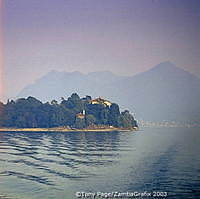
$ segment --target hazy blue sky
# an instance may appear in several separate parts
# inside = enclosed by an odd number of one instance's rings
[[[133,75],[148,69],[163,61],[169,60],[200,77],[200,68],[199,64],[200,50],[200,0],[4,0],[4,32],[5,37],[4,41],[5,51],[4,61],[6,90],[8,95],[17,93],[23,87],[51,70],[80,71],[84,73],[102,70],[109,70],[117,74],[124,75]]]

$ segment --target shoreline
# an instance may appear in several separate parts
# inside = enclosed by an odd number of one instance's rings
[[[135,128],[128,129],[122,128],[108,128],[86,129],[74,129],[62,128],[59,127],[55,128],[0,128],[0,132],[113,132],[115,131],[120,132],[124,132],[135,131],[139,129],[135,127]]]

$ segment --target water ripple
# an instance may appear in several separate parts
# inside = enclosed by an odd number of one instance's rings
[[[43,184],[48,185],[54,186],[55,184],[51,182],[46,178],[44,177],[40,177],[32,175],[30,175],[18,172],[11,171],[7,170],[9,171],[0,172],[0,176],[15,176],[22,179],[29,180],[39,183]]]

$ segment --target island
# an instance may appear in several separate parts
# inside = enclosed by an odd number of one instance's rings
[[[46,102],[44,103],[34,97],[20,98],[16,100],[8,100],[6,104],[0,102],[0,131],[9,131],[13,132],[22,131],[47,132],[51,132],[58,131],[62,132],[79,131],[124,131],[128,131],[138,129],[137,122],[131,113],[127,109],[120,113],[119,105],[101,97],[94,99],[90,96],[86,96],[81,99],[77,93],[73,93],[71,96],[66,99],[62,97],[60,102],[53,100],[50,102]]]

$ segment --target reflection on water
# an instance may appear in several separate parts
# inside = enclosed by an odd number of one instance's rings
[[[199,198],[200,177],[199,134],[197,129],[182,129],[174,128],[166,129],[144,129],[144,131],[135,132],[87,132],[65,133],[30,133],[26,132],[16,133],[0,133],[0,198],[32,199],[41,198],[45,199],[50,198],[66,199],[75,198],[74,193],[77,191],[102,191],[106,192],[119,191],[167,191],[171,198]]]

